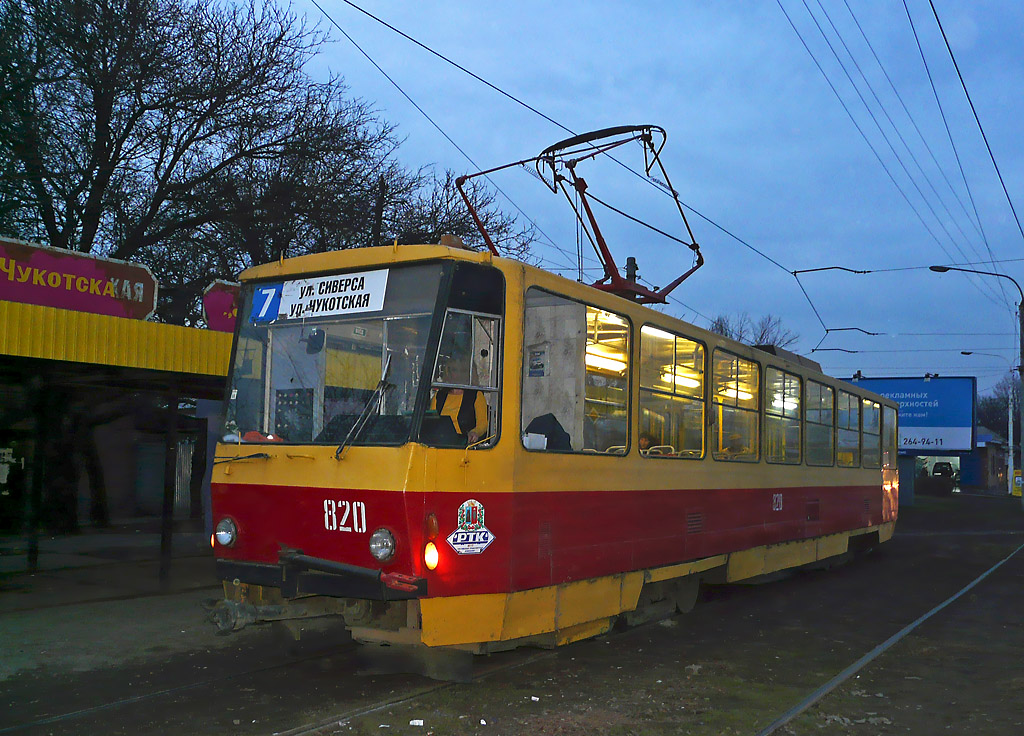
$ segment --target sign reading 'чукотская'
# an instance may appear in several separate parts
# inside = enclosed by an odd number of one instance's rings
[[[383,308],[387,285],[388,269],[342,274],[315,278],[294,280],[276,284],[258,285],[254,291],[251,318],[254,323],[281,320],[301,319],[378,311]]]
[[[100,258],[71,251],[0,238],[0,299],[10,301],[133,319],[147,319],[156,310],[157,282],[147,267],[111,259]]]

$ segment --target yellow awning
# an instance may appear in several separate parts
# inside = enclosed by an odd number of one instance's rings
[[[228,371],[232,337],[230,333],[115,317],[5,301],[0,301],[0,356],[59,361],[186,374],[225,377]]]

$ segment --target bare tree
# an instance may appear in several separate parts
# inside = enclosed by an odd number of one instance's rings
[[[1015,406],[1019,406],[1020,381],[1016,373],[1008,373],[993,387],[990,395],[979,397],[977,409],[977,423],[1006,437],[1008,433],[1008,421],[1009,401],[1012,397]],[[1015,410],[1013,414],[1014,428],[1014,435],[1018,442],[1021,437],[1019,411]]]
[[[399,142],[392,127],[379,119],[368,103],[350,98],[340,76],[314,81],[305,70],[327,37],[272,0],[204,2],[200,0],[0,0],[0,232],[54,246],[149,263],[163,284],[161,316],[178,321],[194,319],[197,292],[214,277],[232,278],[242,267],[286,256],[369,244],[379,179],[386,179],[388,239],[444,231],[471,237],[476,230],[454,215],[449,175],[439,182],[421,172],[409,172],[393,158]],[[514,255],[529,247],[529,233],[517,240],[513,223],[499,212],[482,189],[473,194]]]
[[[469,247],[480,249],[485,248],[485,242],[455,185],[456,175],[449,169],[442,180],[432,174],[427,176],[422,187],[405,201],[397,203],[388,226],[400,243],[436,243],[443,234],[459,235]],[[495,195],[478,180],[473,178],[464,187],[478,214],[485,223],[490,238],[504,254],[521,260],[528,258],[530,245],[536,239],[535,226],[519,227],[516,219],[501,212],[495,201]]]
[[[772,346],[782,348],[790,346],[799,339],[799,335],[784,327],[779,317],[769,314],[763,316],[754,322],[747,312],[735,315],[721,314],[715,317],[711,322],[709,330],[746,344],[755,345]]]

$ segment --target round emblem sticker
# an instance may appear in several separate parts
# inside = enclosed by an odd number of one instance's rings
[[[494,539],[494,535],[487,529],[484,523],[484,505],[473,499],[469,499],[460,506],[458,512],[458,528],[446,538],[450,546],[460,555],[480,554],[489,546]]]

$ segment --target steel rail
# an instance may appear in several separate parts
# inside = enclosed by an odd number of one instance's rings
[[[120,699],[12,726],[0,727],[0,734],[7,734],[73,720],[109,710],[205,687],[252,675],[283,668],[310,661],[336,655],[350,648],[354,648],[356,644],[348,644],[326,651],[286,661],[211,678],[199,681]]]
[[[757,736],[769,736],[814,705],[920,626],[971,590],[1017,554],[1024,548],[1023,543],[1012,552],[955,594],[905,627],[863,656],[788,710],[763,730],[757,732]]]

